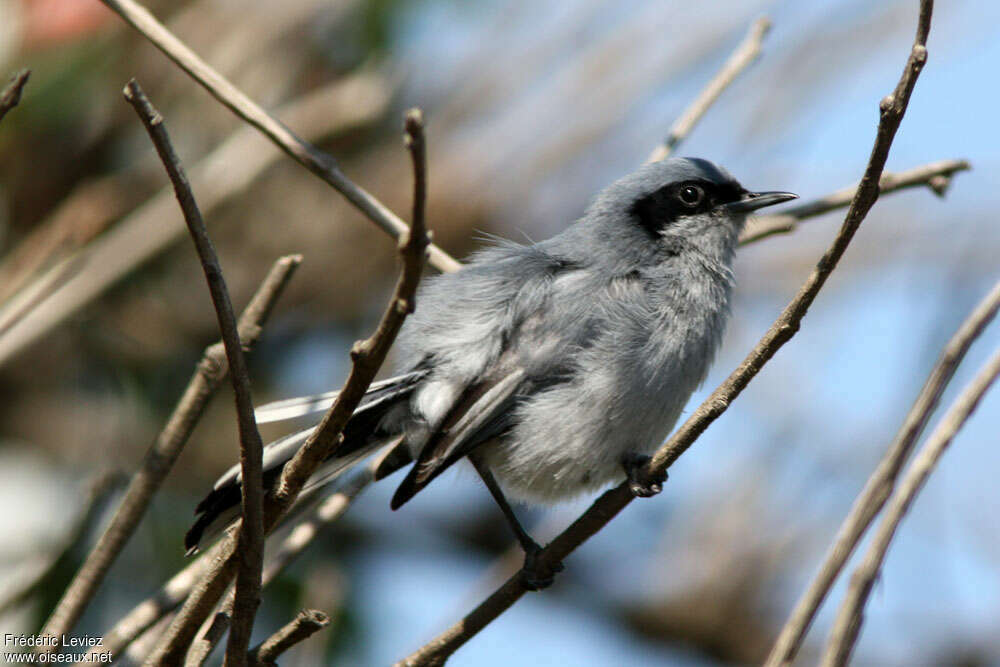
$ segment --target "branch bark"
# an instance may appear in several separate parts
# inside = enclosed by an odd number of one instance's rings
[[[9,293],[10,286],[26,285],[15,298],[19,300],[31,291],[37,295],[24,300],[24,305],[14,308],[6,301],[0,314],[0,366],[38,340],[149,259],[187,233],[182,221],[178,219],[174,194],[169,184],[119,221],[112,205],[100,206],[99,220],[88,223],[88,229],[101,235],[92,239],[72,228],[86,218],[78,210],[83,194],[72,195],[65,205],[38,226],[39,235],[56,237],[71,233],[88,245],[82,248],[70,243],[70,247],[45,247],[49,242],[32,234],[0,261],[0,292]],[[315,138],[337,134],[374,120],[386,108],[391,92],[383,78],[364,69],[282,105],[277,114]],[[198,184],[199,204],[204,215],[242,193],[283,154],[277,149],[262,143],[258,132],[248,126],[235,130],[189,170],[189,179]],[[45,267],[36,263],[56,265],[37,276],[33,275]],[[11,261],[32,273],[26,276]]]
[[[126,87],[124,95],[140,117],[170,178],[205,274],[212,300],[218,319],[235,395],[240,445],[242,512],[237,547],[239,555],[234,611],[226,660],[227,667],[245,665],[253,622],[260,600],[260,582],[263,560],[264,531],[263,522],[262,441],[255,421],[248,369],[239,337],[236,320],[220,264],[180,161],[173,149],[161,116],[148,100],[134,78]]]
[[[711,395],[655,454],[649,464],[649,474],[653,478],[677,460],[742,391],[763,366],[797,331],[809,307],[844,253],[861,223],[879,196],[878,184],[894,137],[907,107],[914,85],[926,61],[926,40],[930,25],[932,0],[922,0],[916,38],[897,86],[879,105],[880,117],[875,141],[867,166],[838,235],[794,298],[742,363]],[[520,575],[515,575],[461,620],[399,663],[406,666],[442,664],[456,650],[520,599],[525,592]],[[604,526],[633,500],[627,484],[623,483],[600,496],[588,510],[540,552],[537,558],[545,565],[560,562]]]
[[[655,148],[649,156],[647,162],[660,161],[670,156],[679,143],[686,139],[695,126],[721,94],[734,80],[760,56],[762,43],[771,26],[770,20],[766,17],[761,17],[752,23],[745,38],[727,60],[723,66],[698,96],[672,125],[664,142]]]
[[[30,70],[26,69],[17,72],[0,92],[0,121],[13,108],[19,104],[24,88],[30,76]]]
[[[335,401],[313,433],[284,468],[276,490],[268,499],[265,509],[265,527],[269,532],[291,507],[305,483],[340,440],[342,431],[380,368],[405,319],[415,306],[415,296],[426,257],[429,240],[425,224],[426,162],[421,113],[412,109],[406,116],[406,138],[414,166],[415,178],[412,228],[398,240],[402,266],[393,295],[374,333],[368,339],[355,343],[351,351],[352,365],[348,378]],[[234,571],[234,541],[231,534],[224,539],[211,569],[199,583],[161,640],[161,644],[150,659],[150,664],[178,664],[199,627],[222,596]]]
[[[747,227],[740,237],[740,244],[745,245],[776,234],[788,233],[797,229],[799,222],[850,205],[859,186],[855,185],[841,189],[821,198],[787,207],[779,214],[761,216],[751,219]],[[880,195],[911,188],[926,186],[939,196],[943,197],[950,186],[954,174],[972,168],[968,161],[952,159],[934,162],[902,172],[882,174],[879,184]]]
[[[157,625],[164,619],[186,599],[190,592],[209,570],[211,564],[223,547],[223,543],[218,543],[182,570],[176,574],[153,595],[142,601],[123,617],[111,628],[102,635],[104,640],[101,647],[96,647],[76,666],[81,667],[99,661],[98,654],[105,652],[118,655],[141,636],[143,642],[148,637],[147,633],[161,629]]]
[[[888,549],[901,521],[946,449],[974,411],[985,394],[1000,375],[1000,350],[998,350],[957,398],[915,458],[900,485],[892,495],[886,512],[862,562],[853,573],[848,591],[837,616],[820,664],[824,667],[838,667],[845,665],[857,640],[862,621],[863,610],[884,561]]]
[[[201,417],[211,397],[225,379],[229,367],[221,342],[207,348],[184,392],[164,427],[150,448],[141,466],[130,482],[124,498],[108,526],[66,590],[46,624],[43,632],[59,636],[70,631],[97,591],[108,571],[135,530]],[[242,344],[250,350],[259,339],[263,326],[279,296],[301,261],[301,256],[287,256],[279,259],[272,267],[241,316],[238,327]]]
[[[383,316],[375,333],[366,340],[355,344],[351,349],[352,366],[347,382],[317,428],[283,470],[277,490],[274,495],[275,505],[273,509],[275,516],[283,514],[289,508],[308,478],[337,443],[341,433],[380,367],[405,318],[415,307],[415,298],[429,241],[426,232],[424,208],[426,199],[426,159],[422,120],[420,110],[412,109],[406,115],[406,145],[410,152],[414,170],[413,228],[399,240],[399,250],[403,264],[392,301]]]
[[[305,550],[322,528],[335,522],[344,514],[356,497],[374,481],[377,459],[360,470],[355,471],[343,482],[338,484],[338,488],[310,512],[308,516],[294,527],[289,535],[285,538],[265,565],[262,576],[262,587],[266,587]],[[209,656],[217,643],[228,629],[233,605],[233,592],[230,588],[226,600],[221,603],[219,612],[206,631],[201,631],[188,653],[185,662],[186,667],[201,665]],[[326,495],[325,486],[310,492],[310,495]]]
[[[328,615],[318,610],[302,610],[298,616],[251,651],[248,662],[253,667],[275,667],[277,658],[296,644],[308,638],[318,631],[329,625],[330,619]]]
[[[165,27],[145,8],[132,0],[100,0],[145,37],[231,111],[257,129],[288,155],[333,187],[376,225],[398,240],[405,236],[409,228],[404,222],[376,198],[346,177],[332,157],[298,136],[253,101],[204,61]],[[442,272],[455,271],[462,265],[435,245],[430,244],[428,262]]]
[[[938,404],[943,393],[971,345],[1000,310],[1000,281],[976,307],[947,343],[899,430],[879,464],[866,483],[843,522],[816,575],[798,602],[779,635],[764,667],[778,667],[792,661],[821,605],[854,550],[887,501],[905,462]]]

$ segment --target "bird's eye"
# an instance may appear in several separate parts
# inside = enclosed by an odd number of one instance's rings
[[[691,185],[689,184],[682,187],[679,192],[679,197],[682,203],[689,207],[697,207],[702,201],[705,194],[703,189],[696,185]]]

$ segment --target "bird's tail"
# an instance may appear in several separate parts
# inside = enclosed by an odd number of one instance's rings
[[[300,495],[301,499],[316,494],[324,485],[379,449],[398,440],[396,434],[382,429],[391,409],[406,405],[414,389],[425,374],[421,370],[373,384],[344,428],[343,441],[309,480]],[[240,515],[242,476],[240,466],[235,465],[216,481],[212,490],[196,507],[197,519],[185,535],[184,544],[189,555],[196,553],[202,542],[218,534]],[[282,469],[317,428],[313,426],[268,444],[263,451],[263,483],[265,490],[272,490],[280,478]],[[323,411],[335,402],[337,391],[325,394],[291,399],[262,406],[255,411],[258,423],[281,421]]]

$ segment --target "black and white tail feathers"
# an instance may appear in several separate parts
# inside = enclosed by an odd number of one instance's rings
[[[427,371],[419,370],[372,384],[345,427],[343,442],[310,479],[302,493],[307,494],[371,454],[379,448],[391,443],[397,434],[382,432],[379,425],[390,410],[401,402],[408,401],[414,389],[425,376]],[[239,515],[241,499],[241,470],[239,465],[235,465],[217,480],[212,490],[196,507],[197,519],[185,536],[184,544],[188,554],[195,553],[202,539],[218,533]],[[333,404],[338,392],[297,398],[268,404],[257,409],[256,416],[258,423],[282,421],[324,411]],[[314,426],[267,444],[263,453],[263,483],[265,491],[271,490],[278,481],[284,466],[294,455],[314,430]]]

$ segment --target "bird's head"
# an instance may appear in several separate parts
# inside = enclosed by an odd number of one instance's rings
[[[796,195],[786,192],[752,192],[746,189],[725,170],[706,160],[694,158],[671,158],[647,165],[607,187],[595,200],[586,217],[599,221],[605,234],[628,237],[639,243],[649,244],[651,250],[659,247],[674,251],[681,247],[695,247],[705,251],[731,251],[749,213],[761,208],[794,199]]]

